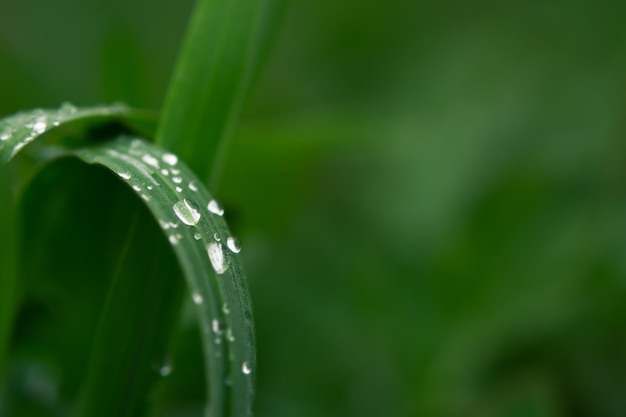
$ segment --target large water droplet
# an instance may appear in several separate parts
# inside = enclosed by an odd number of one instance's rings
[[[212,199],[208,204],[207,209],[211,212],[221,217],[224,213],[224,211],[220,205],[216,200]]]
[[[185,224],[189,226],[195,226],[200,221],[201,215],[198,206],[192,201],[184,199],[179,201],[173,205],[173,210],[177,217]]]
[[[178,159],[176,155],[170,153],[166,153],[162,155],[162,160],[172,166],[176,165],[178,161]]]
[[[223,274],[226,270],[228,266],[223,251],[221,243],[212,242],[207,245],[207,252],[212,265],[214,269],[217,274]]]
[[[247,375],[249,375],[252,371],[252,370],[249,365],[245,360],[242,364],[242,372]]]
[[[234,253],[239,253],[241,249],[241,245],[239,240],[235,237],[232,236],[227,238],[227,245],[230,250]]]

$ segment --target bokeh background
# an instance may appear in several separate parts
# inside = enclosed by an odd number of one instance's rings
[[[217,193],[226,206],[231,227],[241,239],[256,314],[259,348],[257,416],[261,417],[488,416],[534,417],[626,415],[626,28],[621,1],[518,1],[292,0],[232,142]],[[82,1],[78,0],[0,2],[0,116],[35,107],[56,107],[64,101],[85,105],[121,100],[137,107],[160,108],[192,5],[191,0]],[[202,408],[201,358],[194,326],[188,322],[174,358],[170,385],[181,393],[175,415],[195,416]]]

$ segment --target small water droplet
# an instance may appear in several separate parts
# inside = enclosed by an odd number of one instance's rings
[[[239,253],[241,250],[241,245],[239,240],[235,237],[232,236],[227,238],[227,245],[230,250],[234,253]]]
[[[136,185],[134,185],[132,186],[133,190],[134,190],[138,192],[142,190],[141,189],[139,186]]]
[[[155,168],[159,169],[159,164],[158,159],[153,156],[149,154],[144,154],[142,157],[143,162]]]
[[[198,293],[193,293],[192,296],[193,302],[198,305],[203,303],[203,297]]]
[[[173,205],[173,210],[177,217],[185,224],[189,226],[195,226],[200,221],[201,215],[198,206],[191,200],[184,199],[179,201]]]
[[[242,364],[242,372],[247,375],[251,374],[252,370],[249,365],[245,360]]]
[[[179,193],[180,193],[184,190],[180,187],[178,185],[176,188],[175,186],[175,191]]]
[[[63,113],[65,115],[71,115],[75,113],[76,113],[77,109],[72,103],[68,102],[63,102],[59,110],[59,113]]]
[[[178,161],[178,159],[176,155],[170,153],[166,153],[162,155],[162,160],[172,166],[176,165]]]
[[[207,245],[207,252],[212,265],[214,269],[217,274],[223,274],[226,270],[228,266],[226,259],[223,252],[222,245],[219,243],[212,242]]]
[[[220,321],[217,319],[213,319],[211,324],[212,330],[215,334],[220,335],[223,333],[223,332]]]
[[[220,205],[216,200],[212,199],[208,204],[207,209],[211,212],[221,217],[224,213],[224,211]]]
[[[36,121],[32,128],[34,134],[40,134],[44,132],[47,126],[45,117],[38,117]]]
[[[179,184],[182,183],[182,178],[180,177],[173,177],[172,180],[175,184]]]
[[[221,239],[220,235],[216,232],[217,233],[214,233],[213,237],[215,241],[220,241]]]
[[[224,303],[222,307],[222,312],[223,310],[224,314],[230,314],[230,309],[227,303]]]
[[[231,328],[228,328],[226,332],[226,339],[230,342],[234,342],[235,340],[235,338],[232,332]]]
[[[201,234],[199,233],[195,233],[194,235],[194,239],[196,240],[200,240],[201,238]]]
[[[150,201],[150,197],[144,194],[141,194],[141,198],[146,201]]]
[[[146,189],[150,191],[153,190],[153,186],[151,185],[149,185],[145,188],[148,188]]]
[[[129,173],[125,172],[117,172],[118,176],[119,176],[125,180],[129,180],[131,177],[131,175]]]
[[[169,236],[169,242],[174,245],[177,245],[180,240],[182,237],[182,235],[178,234],[174,234]]]
[[[190,182],[188,186],[190,190],[194,191],[198,191],[198,189],[194,182]]]
[[[0,134],[0,139],[1,141],[5,141],[11,138],[13,133],[13,131],[12,129],[7,127],[3,130],[1,136]]]
[[[162,229],[166,230],[170,228],[170,226],[169,222],[164,221],[160,219],[158,221]]]
[[[169,175],[169,171],[166,169],[161,169],[161,173],[165,176],[168,176]]]
[[[159,368],[159,374],[163,377],[170,375],[173,369],[173,367],[170,359],[166,358],[163,363]]]
[[[181,171],[178,169],[172,168],[171,171],[173,175],[179,175]]]

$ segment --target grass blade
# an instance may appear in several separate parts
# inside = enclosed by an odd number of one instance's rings
[[[233,124],[240,112],[241,105],[271,30],[271,25],[266,24],[280,9],[275,0],[199,0],[194,13],[168,93],[156,138],[157,143],[177,153],[202,178],[214,182],[220,165],[220,155]]]
[[[95,121],[99,119],[136,119],[140,121],[150,117],[149,112],[132,109],[122,104],[84,108],[77,108],[70,104],[66,103],[58,109],[42,109],[18,113],[0,120],[0,164],[8,162],[18,151],[41,135],[64,124],[77,121]]]
[[[209,408],[206,415],[214,416],[242,416],[251,415],[251,406],[254,392],[255,344],[251,305],[241,264],[236,253],[240,251],[236,239],[231,236],[218,208],[211,196],[193,173],[172,154],[139,139],[124,138],[102,146],[76,151],[76,155],[90,163],[100,164],[110,169],[127,182],[144,201],[167,235],[184,273],[198,311],[201,325],[207,370]]]

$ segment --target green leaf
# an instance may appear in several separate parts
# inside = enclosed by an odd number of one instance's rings
[[[122,138],[114,142],[93,148],[76,151],[76,155],[88,162],[102,165],[113,171],[129,185],[144,201],[168,237],[183,270],[199,314],[207,365],[208,395],[210,407],[208,416],[239,416],[250,415],[254,388],[255,344],[251,307],[246,282],[238,255],[239,247],[238,241],[230,233],[222,217],[223,211],[193,173],[174,155],[144,141],[137,139]]]
[[[58,109],[42,109],[18,113],[0,120],[0,164],[8,162],[19,150],[30,143],[39,136],[61,125],[77,121],[88,121],[124,119],[129,120],[134,119],[138,122],[144,121],[152,116],[151,112],[132,109],[122,104],[118,104],[107,106],[99,106],[79,109],[69,103],[65,103]]]
[[[197,4],[169,90],[156,138],[157,143],[179,154],[198,175],[215,183],[220,168],[221,154],[234,123],[240,112],[243,100],[247,92],[260,58],[270,37],[272,24],[282,9],[283,0],[200,0]]]
[[[18,240],[15,228],[14,213],[14,200],[12,192],[9,186],[9,173],[5,166],[0,166],[0,235],[2,238],[0,241],[0,275],[0,376],[4,371],[4,366],[6,355],[6,351],[13,321],[15,296],[17,277],[16,273],[17,247]]]

